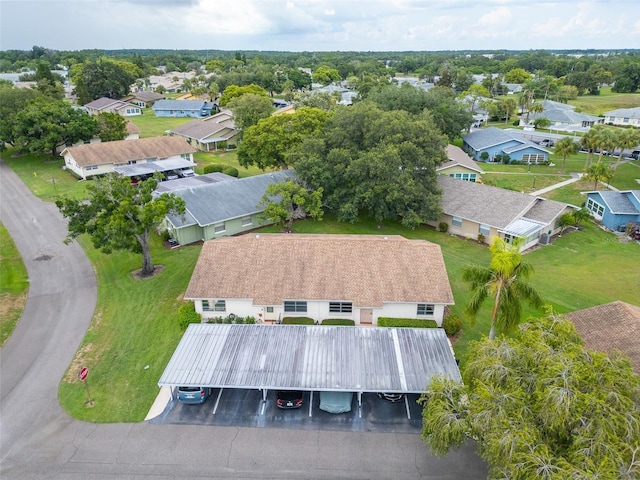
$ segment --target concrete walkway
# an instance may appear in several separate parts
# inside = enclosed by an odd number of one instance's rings
[[[563,187],[572,183],[576,182],[582,178],[583,174],[579,173],[571,173],[572,178],[569,179],[539,190],[529,193],[529,195],[538,196],[548,192],[555,189]]]

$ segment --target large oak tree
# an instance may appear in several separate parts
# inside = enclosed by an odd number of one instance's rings
[[[128,177],[119,177],[114,174],[110,174],[102,178],[97,179],[87,186],[88,200],[79,200],[65,197],[55,202],[63,216],[69,219],[67,242],[87,232],[95,247],[108,254],[115,250],[123,250],[142,254],[141,276],[151,276],[154,271],[149,242],[152,232],[157,228],[168,213],[184,213],[185,205],[182,199],[172,194],[153,195],[160,177],[155,177],[133,186]]]

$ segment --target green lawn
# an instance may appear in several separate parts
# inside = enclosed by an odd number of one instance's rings
[[[14,329],[22,313],[26,300],[29,284],[27,272],[21,257],[11,237],[3,224],[0,223],[0,347],[2,347],[10,336]]]
[[[576,107],[576,111],[593,115],[602,116],[605,112],[621,108],[631,108],[640,106],[640,93],[616,93],[612,92],[610,87],[604,87],[600,89],[600,95],[586,95],[580,96],[575,100],[571,100],[567,103]]]
[[[46,155],[17,155],[14,149],[9,149],[2,152],[1,157],[17,174],[30,190],[44,201],[52,201],[57,197],[64,194],[74,198],[83,198],[86,193],[86,182],[80,181],[68,171],[62,169],[65,161],[60,157],[53,157]]]
[[[165,135],[167,130],[171,129],[194,120],[194,118],[157,117],[154,114],[153,110],[150,108],[145,108],[142,115],[138,116],[130,117],[130,119],[140,130],[140,137],[143,138],[161,136]]]
[[[238,161],[237,157],[237,153],[234,149],[230,151],[206,152],[198,152],[194,154],[194,159],[197,163],[196,172],[202,174],[204,169],[204,166],[211,163],[218,163],[237,168],[239,172],[239,177],[241,178],[265,173],[264,171],[254,166],[247,168],[241,166]]]

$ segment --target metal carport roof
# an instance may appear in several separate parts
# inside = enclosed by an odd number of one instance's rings
[[[420,393],[426,389],[433,375],[442,374],[458,381],[461,376],[444,330],[439,328],[393,328],[333,326],[204,324],[190,324],[158,382],[158,386],[200,386],[218,388],[263,389],[287,389],[317,391],[389,392]]]

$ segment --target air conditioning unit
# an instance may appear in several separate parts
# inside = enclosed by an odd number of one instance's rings
[[[548,245],[550,242],[550,235],[546,233],[544,233],[540,235],[539,243],[542,245]]]

